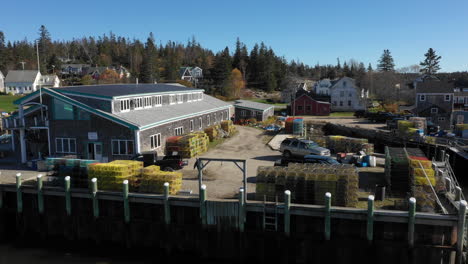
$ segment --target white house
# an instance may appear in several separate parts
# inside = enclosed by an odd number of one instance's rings
[[[196,82],[200,79],[203,78],[203,72],[201,68],[199,67],[181,67],[179,72],[180,76],[180,79],[191,82]]]
[[[41,75],[39,71],[35,70],[13,70],[8,72],[5,81],[5,93],[22,94],[28,94],[36,91],[39,86],[40,82]]]
[[[5,78],[2,72],[0,70],[0,92],[5,92],[4,89],[4,80]]]
[[[289,83],[287,88],[281,91],[281,98],[282,102],[289,103],[293,100],[295,99],[296,95],[297,92],[302,90],[307,91],[308,91],[307,81],[293,81]]]
[[[360,88],[355,84],[355,80],[351,78],[347,77],[343,77],[338,80],[329,88],[332,106],[331,107],[331,111],[350,111],[365,110],[366,107],[365,102],[367,98],[367,93],[362,93]]]
[[[334,82],[333,82],[329,79],[323,79],[317,82],[316,82],[313,88],[314,92],[319,95],[330,95],[330,88],[333,86]]]
[[[41,76],[39,85],[43,88],[53,88],[60,87],[60,80],[57,75],[53,74],[51,75],[43,75]]]

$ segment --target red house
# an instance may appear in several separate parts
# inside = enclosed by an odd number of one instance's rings
[[[315,100],[307,94],[303,94],[295,99],[291,104],[291,113],[289,114],[296,115],[311,115],[328,116],[330,113],[330,103]]]

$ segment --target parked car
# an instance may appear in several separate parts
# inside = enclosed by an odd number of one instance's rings
[[[136,155],[133,159],[134,160],[141,161],[144,163],[144,167],[155,165],[159,166],[163,171],[170,171],[179,170],[183,168],[184,166],[188,165],[188,161],[187,160],[183,160],[181,156],[179,155],[167,155],[163,157],[158,157],[157,153],[155,152],[147,152]]]
[[[284,157],[289,158],[293,156],[299,157],[303,157],[307,155],[311,155],[330,156],[330,150],[319,146],[318,144],[310,140],[293,138],[288,138],[283,140],[280,146],[280,151]]]
[[[366,111],[364,110],[357,110],[356,112],[355,110],[354,116],[357,118],[361,118],[365,117],[366,113]]]
[[[392,113],[386,112],[380,112],[372,113],[374,112],[369,112],[364,116],[368,119],[373,122],[380,123],[384,123],[388,120],[390,120],[399,116],[397,115]]]
[[[274,166],[288,166],[289,163],[307,163],[328,164],[340,164],[339,162],[331,157],[327,156],[311,155],[307,155],[303,157],[305,158],[285,158],[279,159],[275,161]]]

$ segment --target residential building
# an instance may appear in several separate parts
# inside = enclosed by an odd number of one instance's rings
[[[41,75],[39,71],[35,70],[12,70],[8,72],[8,73],[5,79],[5,93],[22,94],[27,94],[35,92],[39,88],[40,80]]]
[[[4,84],[5,78],[2,72],[0,70],[0,92],[5,92],[5,88]]]
[[[295,98],[298,91],[308,91],[308,86],[306,81],[305,81],[295,80],[297,81],[292,81],[288,86],[288,87],[281,91],[281,98],[282,102],[289,103]]]
[[[62,87],[54,89],[44,88],[41,93],[35,92],[16,101],[19,109],[17,113],[6,119],[4,127],[13,133],[13,145],[22,163],[40,156],[70,156],[78,158],[93,159],[105,162],[120,159],[130,159],[137,153],[152,151],[164,154],[166,138],[204,129],[229,118],[231,104],[227,103],[205,94],[204,90],[171,84],[116,84],[112,85],[95,85]]]
[[[203,72],[201,68],[199,67],[181,67],[179,73],[180,79],[183,80],[195,83],[198,83],[199,80],[203,78]]]
[[[50,75],[42,75],[40,79],[39,85],[43,88],[55,88],[60,86],[60,80],[56,74],[52,74]]]
[[[454,110],[457,110],[468,111],[468,88],[455,88],[454,91]]]
[[[64,75],[75,75],[80,76],[85,75],[87,71],[87,70],[92,66],[88,64],[62,64],[61,67],[61,74]]]
[[[258,121],[263,121],[269,119],[267,118],[274,115],[274,106],[269,104],[254,102],[246,100],[237,100],[233,103],[235,111],[234,117],[234,121],[237,122],[241,120],[245,120],[249,119],[254,118]]]
[[[347,77],[343,77],[334,82],[333,84],[329,89],[331,104],[331,111],[350,111],[365,110],[366,108],[367,92],[362,92],[360,88],[355,84],[355,80],[351,78]]]
[[[290,107],[290,115],[311,115],[328,116],[331,110],[331,106],[329,102],[319,101],[310,96],[310,93],[303,93],[294,99]]]
[[[416,103],[413,112],[418,116],[423,117],[437,125],[442,129],[450,129],[452,114],[453,110],[454,88],[452,83],[441,81],[435,79],[431,79],[416,83]]]
[[[330,88],[337,82],[335,81],[331,81],[330,79],[326,78],[327,79],[323,79],[315,83],[313,90],[317,95],[325,95],[329,96],[330,94]]]

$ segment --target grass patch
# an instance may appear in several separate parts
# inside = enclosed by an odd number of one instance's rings
[[[354,116],[354,112],[334,112],[329,114],[331,115],[329,116],[338,117],[349,117]]]
[[[17,106],[13,104],[13,100],[14,101],[18,99],[22,97],[21,96],[11,95],[0,95],[0,112],[9,112],[13,111],[17,109]]]

